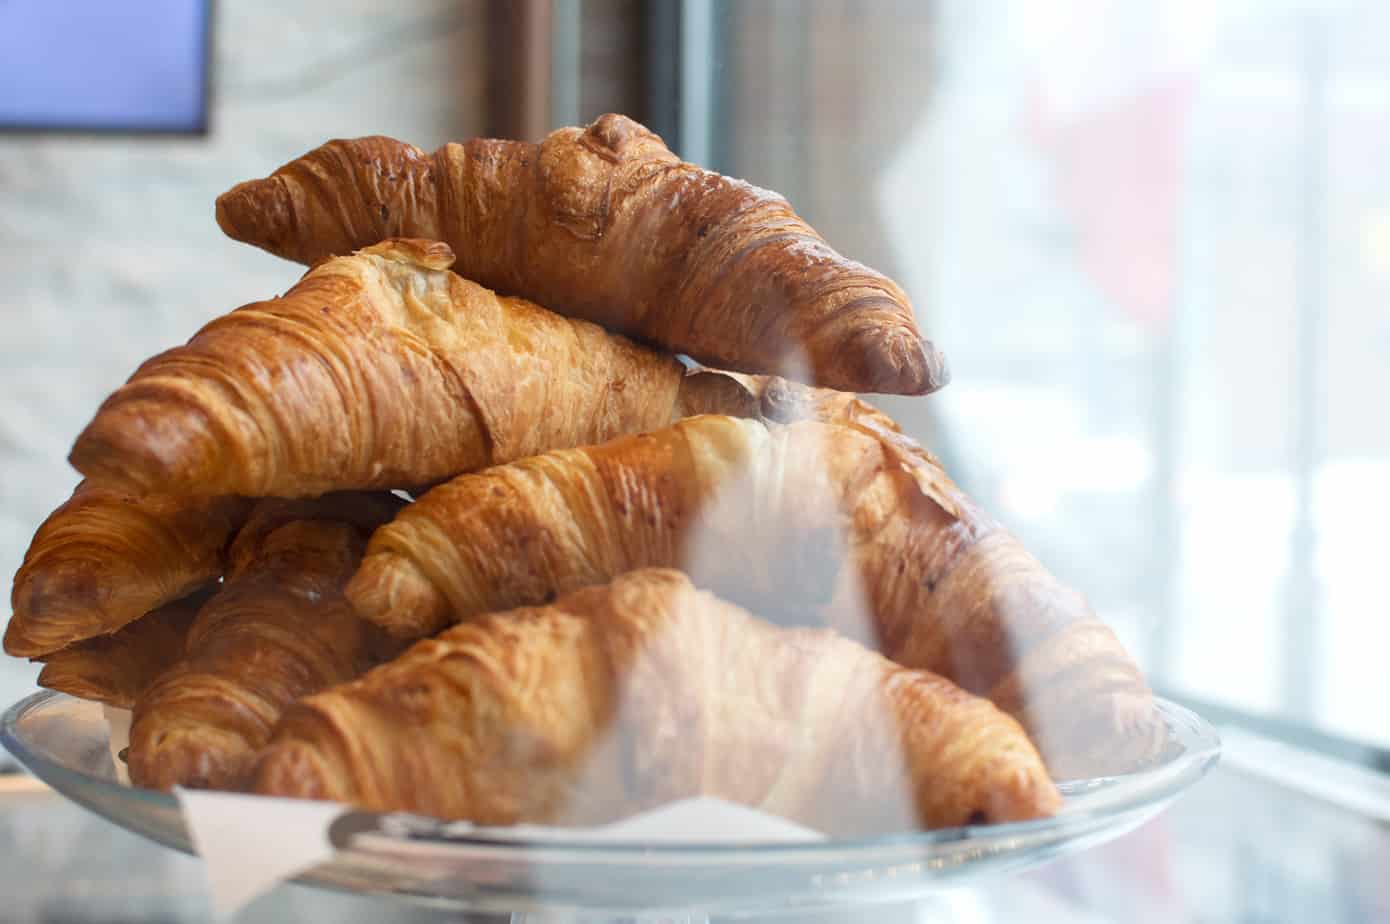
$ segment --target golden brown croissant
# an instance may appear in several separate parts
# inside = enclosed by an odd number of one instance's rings
[[[537,822],[598,823],[687,796],[708,795],[748,804],[839,835],[1035,818],[1055,811],[1060,799],[1037,753],[1016,722],[990,704],[927,672],[907,670],[826,629],[778,629],[694,587],[680,572],[651,568],[566,595],[550,606],[514,610],[451,629],[348,684],[309,697],[289,709],[255,768],[254,788],[262,793],[340,800],[378,811],[407,811],[490,824]]]
[[[105,402],[74,447],[70,460],[84,474],[107,483],[190,493],[259,496],[313,496],[331,490],[422,485],[466,471],[551,449],[581,445],[666,424],[691,412],[755,413],[744,391],[719,375],[687,375],[678,360],[637,346],[592,324],[567,319],[520,299],[502,298],[447,271],[454,256],[444,244],[398,239],[313,268],[285,297],[247,306],[208,324],[188,344],[153,358]]]
[[[245,517],[251,503],[232,497],[189,498],[158,495],[136,496],[83,481],[69,500],[56,509],[38,529],[12,584],[12,616],[4,636],[4,651],[19,657],[38,657],[93,636],[110,634],[164,604],[178,599],[222,575],[225,547]]]
[[[556,310],[721,367],[782,374],[842,390],[923,394],[947,384],[944,357],[918,333],[907,296],[890,279],[837,253],[776,194],[680,161],[656,135],[626,117],[609,113],[585,128],[560,128],[539,144],[487,139],[446,145],[431,155],[384,136],[331,141],[262,179],[240,184],[217,199],[217,220],[227,235],[306,265],[395,236],[440,238],[459,254],[458,272],[493,289],[527,297]]]
[[[390,517],[400,504],[388,495],[343,495],[312,501],[262,501],[233,547],[233,569],[220,592],[200,610],[189,632],[185,657],[163,674],[135,701],[128,764],[134,783],[166,790],[175,785],[221,788],[236,786],[255,751],[264,744],[283,707],[304,695],[357,676],[371,665],[376,632],[354,613],[341,594],[342,586],[358,561],[370,530]]]
[[[46,663],[36,681],[41,686],[124,709],[130,709],[137,698],[159,674],[183,656],[188,630],[200,607],[212,595],[212,586],[153,611],[110,635],[99,636],[79,642],[37,659]]]
[[[453,621],[508,607],[528,604],[644,566],[680,566],[698,582],[771,617],[805,622],[807,615],[871,643],[906,667],[931,670],[991,699],[1024,722],[1054,773],[1064,777],[1127,769],[1156,753],[1165,732],[1140,672],[1080,595],[1060,584],[1003,528],[977,508],[915,444],[895,432],[876,433],[873,419],[846,427],[806,421],[782,427],[718,416],[690,418],[664,430],[582,449],[551,453],[455,479],[428,493],[375,535],[347,593],[362,614],[400,638],[419,638]]]

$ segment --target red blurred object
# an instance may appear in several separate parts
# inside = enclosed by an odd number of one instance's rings
[[[1142,324],[1163,330],[1171,316],[1177,276],[1176,255],[1182,184],[1184,138],[1194,90],[1192,79],[1177,76],[1075,114],[1057,114],[1041,94],[1034,96],[1027,119],[1027,130],[1050,162],[1059,204],[1073,219],[1082,269],[1114,305]]]

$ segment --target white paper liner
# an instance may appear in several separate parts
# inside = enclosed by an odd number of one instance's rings
[[[330,823],[346,809],[340,804],[175,788],[175,792],[193,846],[204,863],[216,918],[224,921],[251,900],[281,882],[333,858],[334,850],[327,833]]]

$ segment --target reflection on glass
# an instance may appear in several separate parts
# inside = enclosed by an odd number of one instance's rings
[[[1387,381],[1385,290],[1390,279],[1390,190],[1372,152],[1383,150],[1390,70],[1373,48],[1390,15],[1374,4],[1149,3],[1085,0],[1054,4],[943,2],[718,4],[717,167],[783,191],[834,245],[900,279],[914,297],[923,331],[948,353],[954,383],[931,399],[881,403],[938,452],[965,488],[1005,519],[1063,579],[1080,587],[1160,681],[1180,690],[1385,743],[1390,736],[1375,707],[1390,691],[1376,660],[1374,532],[1390,510],[1390,433],[1376,407]]]

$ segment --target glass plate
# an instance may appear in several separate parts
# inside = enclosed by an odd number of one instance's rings
[[[1159,813],[1180,793],[1201,778],[1219,757],[1220,741],[1211,726],[1185,708],[1161,699],[1158,705],[1171,731],[1170,745],[1157,764],[1129,775],[1063,783],[1064,807],[1056,817],[1035,821],[908,833],[865,840],[784,844],[692,845],[505,840],[451,832],[428,819],[349,812],[332,824],[335,859],[298,877],[304,883],[357,892],[390,895],[460,910],[507,911],[583,910],[586,914],[745,914],[911,900],[987,875],[1020,870],[1119,836]],[[12,706],[0,720],[0,742],[34,774],[64,796],[127,829],[184,852],[193,852],[174,797],[120,783],[109,745],[109,729],[101,706],[54,692],[39,692]]]

